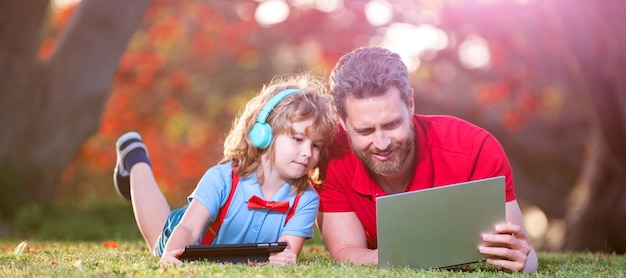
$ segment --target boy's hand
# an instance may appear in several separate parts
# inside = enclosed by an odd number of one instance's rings
[[[180,248],[182,249],[178,249],[168,252],[164,253],[161,258],[160,261],[163,265],[168,265],[172,263],[177,264],[182,264],[182,262],[177,258],[183,253],[184,249]]]
[[[288,245],[282,252],[271,253],[269,257],[269,260],[270,264],[279,265],[296,264],[297,260],[297,256],[296,255],[292,250],[289,244]]]

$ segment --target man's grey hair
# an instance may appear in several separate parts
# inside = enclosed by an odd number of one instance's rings
[[[408,105],[411,100],[412,88],[409,79],[408,71],[406,66],[402,61],[399,55],[381,47],[366,47],[359,48],[341,57],[332,71],[330,75],[330,88],[335,108],[340,117],[345,120],[347,116],[345,105],[346,97],[350,96],[359,99],[383,95],[388,91],[390,87],[394,86],[400,91],[402,100]]]

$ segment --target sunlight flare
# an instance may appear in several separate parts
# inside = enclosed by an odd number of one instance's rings
[[[460,46],[458,55],[463,66],[469,69],[482,69],[486,68],[490,65],[491,59],[490,53],[488,47],[487,41],[478,36],[470,35]]]
[[[529,206],[524,212],[524,225],[530,237],[536,239],[541,238],[545,235],[548,230],[548,220],[546,214],[542,210],[535,206]]]
[[[52,3],[55,9],[58,9],[63,8],[67,6],[72,5],[81,1],[82,0],[53,0]]]
[[[364,8],[365,15],[369,23],[374,26],[381,26],[386,24],[390,22],[393,16],[393,11],[392,6],[389,2],[382,0],[374,0],[367,3]]]
[[[272,0],[266,1],[260,3],[256,11],[254,16],[256,21],[261,25],[266,27],[280,23],[286,20],[289,15],[289,6],[285,1],[281,0]]]
[[[410,71],[414,71],[419,67],[420,61],[427,54],[445,49],[449,43],[448,37],[444,31],[430,24],[415,25],[404,23],[394,23],[384,30],[381,46],[389,49],[394,52],[398,53]]]

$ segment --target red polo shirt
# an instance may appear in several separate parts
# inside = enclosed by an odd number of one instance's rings
[[[495,137],[485,130],[460,119],[448,116],[436,116],[414,115],[413,121],[416,134],[416,166],[413,177],[406,191],[419,190],[473,180],[499,176],[506,176],[506,201],[516,200],[510,163],[503,149]],[[341,127],[330,149],[330,159],[327,170],[325,182],[318,191],[320,198],[320,212],[355,212],[365,230],[368,242],[368,248],[376,249],[377,242],[375,200],[377,196],[387,195],[367,173],[365,166],[351,150],[346,132]]]

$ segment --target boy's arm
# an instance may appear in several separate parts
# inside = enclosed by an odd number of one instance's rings
[[[203,234],[205,226],[209,218],[209,212],[204,205],[194,199],[185,212],[179,224],[174,229],[165,246],[161,260],[162,263],[180,262],[177,258],[181,253],[183,248],[188,245],[196,244],[198,240]]]

